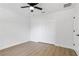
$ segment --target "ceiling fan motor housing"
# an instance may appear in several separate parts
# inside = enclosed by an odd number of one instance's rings
[[[27,3],[31,6],[34,6],[40,3]]]

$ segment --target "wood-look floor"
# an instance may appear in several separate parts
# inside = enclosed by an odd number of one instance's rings
[[[43,43],[37,42],[39,43],[28,41],[30,42],[28,42],[18,45],[8,48],[4,49],[0,51],[0,56],[76,56],[77,55],[74,50],[70,49],[57,46],[56,46],[52,44]]]

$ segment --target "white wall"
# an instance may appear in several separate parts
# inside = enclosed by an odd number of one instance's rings
[[[69,48],[73,48],[73,42],[74,44],[73,37],[73,21],[74,9],[70,9],[66,10],[63,11],[59,12],[58,12],[55,14],[56,18],[56,44],[60,46],[68,47]]]
[[[6,8],[0,8],[0,49],[1,49],[11,46],[21,43],[25,42],[29,40],[29,24],[28,21],[29,23],[27,16],[26,18],[19,14],[14,12],[15,11],[10,10]]]
[[[65,9],[67,10],[63,10],[59,12],[48,14],[47,14],[44,16],[39,17],[35,18],[33,17],[31,21],[31,39],[32,41],[43,42],[47,43],[54,44],[65,47],[69,48],[73,48],[73,36],[72,38],[73,34],[72,35],[73,27],[73,19],[72,21],[73,17],[73,9],[67,9],[69,10]]]
[[[56,19],[55,21],[54,17],[51,17],[54,15],[46,15],[48,14],[44,15],[40,17],[41,16],[37,17],[36,16],[31,18],[31,40],[33,41],[40,42],[53,43],[55,42],[56,36],[55,38],[56,34],[56,27],[55,29],[56,25],[55,27],[56,23]]]
[[[34,18],[34,16],[29,19],[29,16],[23,16],[23,14],[21,15],[22,14],[18,14],[19,13],[19,9],[18,8],[18,13],[17,12],[16,10],[17,6],[15,9],[13,8],[15,11],[10,10],[12,9],[7,9],[12,7],[10,6],[7,8],[0,8],[0,44],[1,42],[0,46],[0,50],[1,49],[17,44],[29,41],[43,42],[47,43],[54,44],[61,46],[67,47],[69,48],[73,48],[73,41],[72,37],[73,25],[72,26],[73,20],[72,21],[73,15],[73,9],[68,9],[56,12],[57,13],[46,14],[45,16],[45,14],[41,16],[40,17],[41,13],[38,17],[36,15]],[[5,7],[7,5],[3,6]],[[21,9],[20,11],[22,11]]]

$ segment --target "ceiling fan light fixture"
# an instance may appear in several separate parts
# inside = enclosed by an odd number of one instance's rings
[[[26,3],[30,6],[23,6],[20,8],[29,8],[29,9],[32,13],[34,10],[35,9],[42,10],[42,8],[35,5],[40,4],[38,3]]]
[[[30,6],[30,10],[34,10],[34,7]]]
[[[34,10],[31,10],[32,13]]]
[[[31,6],[29,7],[31,12],[32,12],[34,11],[34,7]]]

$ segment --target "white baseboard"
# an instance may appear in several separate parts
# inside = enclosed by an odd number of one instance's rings
[[[60,47],[70,48],[70,49],[75,49],[73,47],[69,47],[70,46],[62,45],[62,44],[58,44],[54,42],[47,42],[47,41],[34,41],[34,42],[43,42],[43,43],[53,44],[57,46],[60,46]],[[33,41],[33,40],[32,40]]]
[[[75,49],[74,49],[77,55],[79,56],[79,51],[78,51]]]
[[[56,46],[65,47],[66,48],[73,49],[75,48],[71,47],[65,45],[57,44],[55,43]]]
[[[6,45],[0,48],[0,50],[8,48],[14,46],[27,42],[28,41],[20,41],[22,42],[17,42],[13,44]]]

